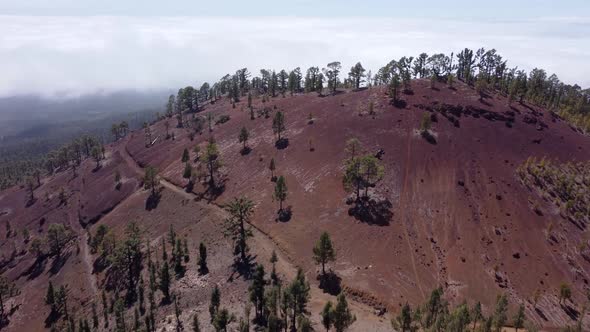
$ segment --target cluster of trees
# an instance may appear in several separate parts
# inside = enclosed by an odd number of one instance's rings
[[[494,49],[488,50],[481,48],[475,51],[467,48],[455,55],[436,54],[430,55],[422,53],[416,57],[403,57],[398,60],[393,60],[378,70],[373,80],[374,85],[388,85],[393,99],[397,98],[397,92],[401,84],[406,89],[410,89],[410,79],[415,78],[431,77],[432,84],[444,78],[451,87],[455,78],[475,87],[481,97],[488,91],[494,90],[508,97],[510,102],[516,101],[523,102],[524,100],[537,105],[545,107],[558,113],[567,120],[587,133],[590,132],[590,93],[588,89],[584,90],[577,84],[572,85],[561,82],[555,74],[549,75],[545,70],[536,68],[528,73],[516,67],[509,67],[506,60]]]
[[[534,157],[529,157],[524,163],[517,168],[517,174],[522,182],[529,187],[535,187],[543,193],[544,199],[551,201],[560,209],[561,214],[582,228],[590,222],[590,162],[573,162],[561,163],[545,158],[538,159]]]
[[[156,303],[156,291],[162,292],[160,304],[166,305],[174,302],[178,320],[179,313],[178,302],[178,295],[172,292],[172,283],[174,279],[180,279],[184,276],[190,257],[187,240],[179,237],[171,225],[166,239],[162,240],[162,257],[154,259],[148,240],[143,247],[144,240],[142,232],[134,221],[127,225],[123,238],[118,238],[114,230],[105,225],[99,225],[93,235],[89,234],[88,243],[92,254],[97,255],[95,266],[102,270],[106,270],[105,288],[102,292],[102,307],[103,327],[108,328],[114,315],[115,331],[129,331],[129,326],[125,321],[127,308],[134,308],[133,330],[155,331],[155,312],[159,304]],[[48,321],[54,331],[77,331],[73,314],[68,312],[67,299],[67,286],[61,285],[57,291],[50,282],[47,292],[46,303],[51,309]],[[84,317],[79,318],[79,331],[84,332],[97,329],[99,325],[99,317],[95,303],[92,304],[91,320]],[[208,273],[206,247],[202,242],[199,248],[198,270],[200,274]],[[142,274],[147,260],[147,286]],[[168,256],[167,245],[171,247],[171,254]]]
[[[384,168],[377,157],[372,154],[362,154],[363,149],[358,139],[352,138],[346,142],[346,151],[349,156],[345,161],[345,170],[343,178],[343,183],[346,190],[355,194],[355,198],[357,202],[362,199],[369,200],[369,188],[373,187],[383,178],[384,172]]]
[[[111,129],[111,134],[112,134],[115,141],[119,140],[121,138],[125,137],[129,131],[129,124],[125,121],[121,121],[123,122],[112,124]]]
[[[444,293],[442,288],[438,288],[433,290],[427,302],[413,309],[408,303],[404,305],[398,315],[391,320],[393,328],[403,332],[410,332],[423,330],[446,331],[463,331],[500,332],[503,327],[511,323],[515,330],[521,329],[525,326],[526,318],[524,305],[520,305],[511,322],[509,321],[508,312],[508,301],[506,295],[498,295],[493,313],[487,317],[483,314],[481,303],[477,302],[473,307],[469,307],[465,302],[451,309],[448,302],[443,297]],[[536,331],[535,326],[531,325],[527,326],[527,331]]]

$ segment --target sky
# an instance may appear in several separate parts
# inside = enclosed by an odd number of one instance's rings
[[[205,81],[212,83],[227,73],[246,67],[256,75],[261,68],[281,70],[297,67],[322,66],[333,61],[342,61],[344,72],[358,61],[373,72],[391,60],[421,53],[455,53],[464,48],[494,48],[509,61],[509,65],[529,70],[535,67],[543,68],[567,83],[576,83],[585,88],[590,87],[589,65],[590,51],[590,1],[499,0],[482,3],[475,1],[409,1],[291,0],[283,4],[279,1],[121,0],[88,1],[84,0],[0,0],[0,96],[37,94],[48,97],[76,96],[91,93],[134,89],[138,90],[169,89],[189,85],[198,86]]]

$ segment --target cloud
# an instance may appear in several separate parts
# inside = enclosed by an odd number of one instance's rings
[[[161,89],[200,84],[205,81],[213,82],[225,74],[246,66],[255,74],[260,68],[279,69],[306,68],[311,65],[322,66],[331,61],[341,61],[346,69],[358,61],[374,71],[392,59],[424,52],[430,53],[459,51],[463,48],[495,48],[509,61],[509,65],[529,69],[539,67],[556,74],[564,81],[589,87],[590,80],[584,73],[590,53],[590,23],[587,19],[573,18],[474,22],[455,20],[390,19],[378,18],[295,18],[265,17],[261,18],[147,17],[102,17],[0,16],[0,73],[0,96],[33,93],[45,95],[76,95],[101,91]]]

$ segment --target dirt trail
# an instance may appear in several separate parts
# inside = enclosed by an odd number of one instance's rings
[[[407,183],[409,176],[410,163],[411,151],[411,144],[413,137],[413,130],[410,126],[407,135],[406,152],[402,185],[400,190],[399,207],[398,211],[400,211],[400,218],[403,223],[403,227],[405,232],[405,236],[406,240],[409,250],[412,267],[414,274],[415,282],[419,290],[422,297],[424,298],[425,294],[420,282],[419,275],[416,265],[414,251],[411,243],[410,236],[409,227],[406,212],[407,209],[405,207],[407,192]],[[413,116],[411,120],[411,123],[413,123]]]
[[[252,247],[258,250],[268,251],[269,255],[274,250],[278,258],[277,267],[277,272],[288,279],[295,278],[297,271],[297,266],[294,265],[286,252],[266,233],[253,224],[250,224],[253,236],[252,239]],[[352,299],[348,299],[349,304],[357,317],[359,321],[352,326],[350,331],[373,331],[378,332],[391,330],[389,320],[382,318],[375,315],[372,308],[364,304],[357,302]],[[310,280],[311,298],[311,302],[308,309],[312,314],[311,321],[315,321],[319,319],[317,313],[319,313],[327,301],[335,302],[335,297],[325,293],[317,286],[315,280]],[[178,194],[187,199],[193,199],[197,200],[198,196],[192,192],[187,192],[183,188],[178,186],[163,178],[160,178],[160,184],[164,187]],[[120,144],[124,148],[119,148],[124,160],[135,170],[138,175],[143,176],[143,170],[130,154],[125,146],[126,144]],[[214,203],[210,203],[209,205],[221,210],[225,213],[222,207]],[[142,191],[138,190],[134,195]]]
[[[81,247],[82,259],[88,271],[87,275],[88,281],[91,287],[93,293],[95,298],[99,293],[97,284],[96,277],[93,273],[93,258],[90,252],[88,241],[89,237],[87,232],[83,238],[83,243]]]

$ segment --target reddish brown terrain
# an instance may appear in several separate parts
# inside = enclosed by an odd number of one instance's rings
[[[351,331],[391,331],[389,319],[406,302],[417,304],[424,302],[432,290],[440,285],[451,303],[482,301],[485,314],[491,313],[497,294],[507,293],[510,304],[510,318],[518,305],[525,304],[527,319],[547,329],[574,324],[585,302],[590,276],[590,263],[580,254],[580,246],[587,240],[586,231],[560,215],[558,208],[521,183],[515,171],[530,155],[562,161],[588,161],[590,140],[545,110],[526,104],[509,107],[506,97],[491,94],[481,102],[473,89],[460,83],[453,90],[441,84],[431,90],[427,81],[417,80],[412,82],[413,94],[402,94],[403,105],[392,106],[383,86],[324,97],[308,94],[252,101],[255,108],[271,107],[270,117],[251,120],[245,97],[233,108],[226,98],[205,106],[204,112],[232,117],[228,122],[214,126],[212,133],[220,149],[225,190],[217,197],[210,197],[199,184],[188,194],[184,189],[182,152],[199,144],[203,145],[210,136],[207,128],[191,142],[187,129],[174,128],[175,140],[165,140],[164,120],[150,126],[156,142],[146,149],[144,132],[138,131],[107,147],[106,158],[101,168],[93,172],[94,162],[86,159],[75,178],[69,170],[44,179],[35,193],[38,201],[26,208],[24,188],[12,188],[0,193],[0,224],[10,223],[13,235],[7,239],[5,226],[0,227],[2,273],[15,282],[21,293],[5,304],[14,308],[7,331],[42,331],[49,311],[43,300],[49,279],[56,285],[69,284],[71,309],[79,315],[88,315],[91,302],[99,299],[105,275],[93,270],[94,258],[86,243],[86,231],[93,232],[100,223],[122,231],[128,222],[137,221],[156,252],[171,223],[188,242],[192,257],[185,277],[173,283],[173,289],[181,294],[182,316],[188,329],[191,314],[197,311],[204,325],[209,323],[208,300],[214,283],[222,288],[222,303],[240,317],[247,298],[248,281],[233,273],[231,240],[223,236],[224,210],[220,207],[237,196],[245,195],[256,203],[252,224],[256,228],[250,249],[256,260],[270,269],[269,257],[273,249],[279,253],[278,271],[290,280],[298,266],[303,268],[312,285],[311,319],[318,325],[321,306],[331,297],[318,289],[317,268],[312,259],[312,247],[324,230],[330,233],[337,249],[337,260],[329,267],[337,274],[358,318]],[[358,219],[350,215],[342,179],[346,140],[356,136],[369,154],[383,149],[384,179],[370,192],[380,203],[371,218]],[[38,267],[20,233],[27,228],[33,237],[44,237],[49,223],[66,223],[78,234],[78,243],[69,249],[63,266],[54,266],[52,259]],[[286,203],[293,211],[290,221],[277,221],[278,202],[273,200],[274,184],[268,166],[273,157],[277,166],[276,174],[285,176],[289,192]],[[141,185],[143,166],[156,166],[162,179],[162,198],[155,209],[146,209],[147,192]],[[271,120],[277,110],[285,112],[288,146],[277,150]],[[209,245],[210,274],[203,276],[197,274],[196,259],[200,240]],[[432,129],[435,142],[428,142],[418,132],[424,111],[437,114]],[[173,306],[164,306],[157,311],[157,328],[173,329]],[[250,132],[250,153],[242,156],[237,134],[244,125]],[[562,306],[557,295],[561,282],[572,285],[573,300]],[[124,185],[115,190],[114,170],[120,171]],[[63,187],[68,196],[67,204],[59,204],[58,191]],[[534,293],[540,293],[535,309],[533,302]],[[374,115],[369,112],[370,101],[374,106]]]

